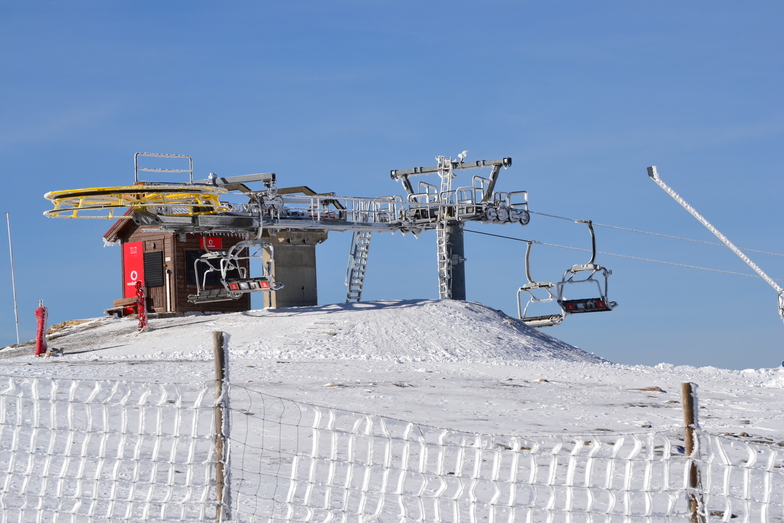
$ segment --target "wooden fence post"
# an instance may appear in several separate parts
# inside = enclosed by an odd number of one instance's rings
[[[215,368],[215,380],[214,393],[216,402],[214,415],[215,423],[216,483],[216,497],[217,501],[216,514],[216,521],[225,521],[226,511],[225,500],[227,496],[225,480],[225,464],[226,436],[224,432],[224,409],[225,399],[223,395],[225,389],[224,384],[226,376],[226,362],[224,346],[224,333],[220,331],[213,331],[214,364]]]
[[[696,385],[689,382],[682,383],[681,392],[684,421],[685,439],[685,451],[690,461],[689,468],[689,487],[693,490],[688,494],[688,498],[691,515],[691,523],[704,523],[705,519],[703,515],[699,513],[700,504],[700,497],[696,492],[700,485],[700,480],[697,466],[693,459],[696,446],[696,440],[695,429],[698,428],[698,419],[695,401],[695,391]]]

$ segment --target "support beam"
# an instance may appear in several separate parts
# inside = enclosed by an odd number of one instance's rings
[[[491,185],[494,186],[501,167],[508,167],[512,165],[512,158],[503,158],[498,160],[482,160],[473,162],[455,161],[450,159],[452,171],[488,167],[493,167],[493,172]],[[444,172],[444,164],[431,167],[420,167],[404,170],[390,170],[390,177],[395,180],[400,180],[409,195],[414,193],[409,177],[413,176]],[[488,193],[492,193],[491,189]]]
[[[276,178],[275,173],[263,173],[242,175],[227,177],[217,177],[212,172],[210,178],[191,182],[195,184],[202,184],[220,186],[239,184],[243,184],[253,182],[262,182],[268,187],[275,184]]]

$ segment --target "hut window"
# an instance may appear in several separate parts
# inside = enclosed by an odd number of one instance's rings
[[[163,256],[163,251],[155,251],[153,252],[144,252],[144,275],[146,287],[164,286]]]

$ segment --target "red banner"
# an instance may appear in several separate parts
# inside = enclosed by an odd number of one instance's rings
[[[136,284],[137,280],[144,284],[144,255],[143,242],[123,243],[123,298],[137,297]]]
[[[222,249],[222,237],[200,237],[200,248],[209,250]]]

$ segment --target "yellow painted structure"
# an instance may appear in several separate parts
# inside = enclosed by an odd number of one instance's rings
[[[200,214],[211,214],[227,211],[226,206],[220,202],[219,196],[228,191],[219,187],[203,187],[191,185],[148,185],[139,184],[131,186],[89,188],[55,191],[44,194],[45,198],[53,202],[54,208],[43,213],[48,217],[71,218],[114,219],[122,218],[125,211],[118,212],[118,210],[130,208],[155,208],[156,214],[179,216],[188,216]]]

